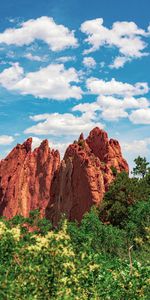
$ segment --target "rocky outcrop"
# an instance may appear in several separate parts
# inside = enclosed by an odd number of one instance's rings
[[[123,171],[129,172],[128,164],[127,164],[126,160],[122,157],[121,148],[119,143],[117,140],[111,139],[109,140],[107,133],[103,130],[102,130],[97,127],[90,132],[90,133],[86,141],[89,146],[96,157],[98,157],[102,164],[103,175],[105,184],[105,189],[107,189],[109,185],[114,179],[114,174],[113,170],[115,170],[119,173]]]
[[[38,208],[43,216],[45,215],[56,225],[62,213],[65,213],[69,220],[74,220],[81,221],[85,212],[89,211],[92,205],[98,205],[102,200],[105,192],[115,177],[117,172],[125,171],[128,172],[128,167],[127,162],[123,159],[120,146],[117,140],[109,139],[106,132],[96,127],[90,133],[86,140],[82,133],[78,140],[68,147],[61,163],[58,151],[50,150],[47,139],[43,141],[40,146],[33,151],[31,150],[32,140],[31,138],[21,145],[19,144],[15,147],[5,159],[0,162],[0,215],[10,218],[18,214],[28,216],[30,211]]]
[[[44,215],[46,207],[49,201],[49,197],[52,178],[60,163],[60,159],[58,151],[50,150],[47,139],[41,143],[40,147],[36,148],[33,152],[31,151],[32,139],[31,138],[21,145],[19,143],[5,159],[0,162],[0,215],[7,216],[5,217],[10,218],[18,214],[20,214],[27,217],[30,211],[38,208],[42,212],[40,213]]]
[[[51,200],[46,211],[47,217],[51,219],[55,225],[57,223],[61,214],[65,213],[68,219],[81,221],[83,214],[88,211],[93,204],[98,205],[101,201],[109,185],[114,179],[116,175],[116,171],[119,172],[124,171],[128,172],[128,163],[123,159],[119,143],[114,139],[109,140],[106,132],[95,127],[90,133],[87,139],[84,139],[83,134],[80,135],[78,142],[75,141],[74,144],[70,145],[66,151],[65,155],[60,167],[55,174],[52,184],[50,194],[50,198]]]

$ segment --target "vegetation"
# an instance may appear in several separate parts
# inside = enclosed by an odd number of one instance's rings
[[[118,175],[117,174],[117,169],[113,166],[111,166],[111,170],[114,176]]]
[[[136,175],[138,176],[142,176],[143,179],[145,176],[149,171],[149,162],[147,162],[145,157],[143,158],[139,156],[134,160],[134,161],[136,165],[133,169],[133,173],[136,177]]]
[[[25,218],[18,216],[8,221],[4,218],[0,218],[0,299],[13,300],[50,300],[74,300],[78,299],[107,300],[134,300],[139,299],[148,300],[150,297],[150,269],[148,264],[149,260],[150,224],[149,225],[150,205],[150,173],[147,171],[143,178],[129,178],[127,173],[117,174],[115,182],[111,185],[109,190],[106,194],[102,205],[98,208],[92,208],[90,212],[85,215],[80,225],[75,222],[69,222],[63,217],[57,229],[53,229],[48,220],[40,219],[38,211],[31,212],[30,218]]]

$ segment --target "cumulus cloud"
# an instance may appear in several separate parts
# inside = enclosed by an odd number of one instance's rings
[[[81,132],[88,133],[93,127],[97,126],[102,128],[105,126],[99,122],[95,120],[95,115],[90,112],[86,112],[88,113],[84,113],[80,116],[76,116],[70,113],[61,114],[57,113],[49,114],[44,114],[32,116],[31,115],[30,119],[37,123],[37,124],[25,130],[26,135],[27,134],[43,135],[62,136],[71,136],[78,137]]]
[[[61,63],[65,63],[71,61],[75,61],[76,59],[76,57],[74,56],[62,56],[58,58],[57,57],[56,62]]]
[[[22,78],[24,74],[24,70],[23,69],[19,64],[20,63],[12,63],[12,66],[3,70],[0,74],[0,84],[5,88],[9,90],[15,90],[15,86]]]
[[[137,124],[150,124],[150,108],[141,108],[143,109],[138,109],[134,111],[131,113],[129,118],[132,123]]]
[[[133,22],[117,22],[113,23],[112,28],[110,29],[104,26],[102,17],[97,19],[85,21],[85,22],[81,24],[81,31],[87,35],[87,37],[85,40],[91,47],[85,50],[84,55],[90,53],[99,49],[103,46],[116,47],[119,51],[119,53],[123,55],[126,59],[121,58],[117,59],[110,67],[117,67],[118,68],[125,64],[129,59],[137,58],[148,55],[148,53],[143,51],[147,45],[143,39],[149,35],[149,27],[147,32],[139,27]]]
[[[65,152],[69,144],[72,144],[73,141],[71,139],[70,142],[63,143],[65,142],[60,143],[53,141],[49,140],[49,145],[51,149],[59,150],[59,152],[62,159],[63,157]]]
[[[150,138],[146,138],[144,139],[138,140],[136,139],[131,141],[133,142],[123,142],[121,143],[123,151],[130,154],[135,155],[142,155],[140,156],[146,155],[149,151],[150,142]]]
[[[74,68],[65,69],[64,64],[51,64],[46,67],[34,72],[30,72],[25,74],[23,69],[18,63],[14,63],[11,67],[3,70],[0,74],[0,84],[5,88],[9,90],[16,91],[24,95],[30,94],[36,97],[41,98],[45,98],[57,100],[65,100],[70,98],[81,99],[82,95],[82,91],[80,87],[74,84],[79,82],[79,78],[78,73]]]
[[[120,56],[116,57],[112,64],[109,65],[109,66],[112,70],[113,68],[118,69],[124,66],[126,62],[130,61],[132,60],[128,57],[123,56]]]
[[[103,95],[98,97],[96,102],[90,103],[85,103],[77,105],[73,107],[73,111],[79,111],[83,113],[94,112],[99,112],[101,113],[101,117],[105,120],[114,121],[118,120],[122,118],[127,118],[131,119],[132,111],[131,116],[129,112],[134,109],[138,109],[138,107],[141,111],[143,109],[148,110],[149,104],[148,100],[147,99],[143,97],[139,98],[129,97],[124,97],[123,99],[119,99],[112,96],[105,96]]]
[[[148,93],[149,89],[148,84],[145,82],[139,82],[133,85],[128,83],[124,83],[116,80],[114,78],[110,81],[104,81],[104,80],[92,77],[88,79],[87,78],[86,84],[88,89],[92,94],[103,95],[108,95],[127,96],[133,96],[142,95]]]
[[[121,118],[128,117],[129,115],[129,113],[127,111],[134,108],[144,107],[148,107],[149,105],[149,104],[146,98],[143,97],[143,98],[136,99],[132,97],[128,98],[126,97],[123,99],[119,99],[109,96],[102,96],[98,98],[97,103],[98,103],[100,108],[102,111],[102,115],[103,119],[108,120],[117,120]]]
[[[70,31],[66,26],[56,24],[52,18],[46,16],[42,16],[42,17],[36,19],[32,19],[25,22],[21,23],[19,28],[11,28],[7,29],[2,33],[0,33],[0,43],[4,43],[8,45],[14,45],[19,46],[28,45],[32,43],[36,40],[41,40],[48,44],[49,48],[53,51],[60,51],[66,49],[64,48],[72,47],[76,47],[78,44],[77,40],[74,35],[74,31]]]
[[[47,61],[47,56],[44,56],[42,57],[38,55],[33,55],[32,53],[28,53],[24,55],[24,57],[32,61],[43,62]]]
[[[84,57],[83,60],[83,65],[88,68],[95,68],[96,66],[96,62],[93,57]]]
[[[101,117],[106,120],[117,120],[121,118],[125,118],[129,117],[129,118],[134,124],[136,121],[136,116],[144,110],[146,117],[143,123],[148,121],[149,102],[146,98],[141,96],[149,92],[149,88],[147,82],[138,82],[134,84],[125,83],[117,81],[114,78],[110,81],[105,81],[101,79],[95,78],[89,78],[86,82],[87,87],[90,93],[99,95],[97,101],[91,104],[82,104],[79,106],[75,106],[74,110],[77,108],[83,112],[91,109],[97,111],[101,111]],[[134,97],[140,96],[138,99]],[[133,110],[130,115],[130,110]],[[142,115],[141,118],[142,120]]]
[[[32,137],[32,150],[33,150],[38,147],[39,147],[42,141],[43,140],[38,137],[34,137],[36,136]]]
[[[5,135],[1,135],[0,138],[0,145],[5,145],[3,146],[7,145],[10,145],[14,140],[15,139],[11,136]]]
[[[87,103],[87,102],[85,103],[81,103],[77,105],[72,108],[72,111],[79,111],[83,113],[86,112],[92,112],[99,111],[100,109],[98,102]]]

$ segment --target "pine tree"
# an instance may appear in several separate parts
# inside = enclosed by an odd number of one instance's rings
[[[149,169],[148,167],[149,165],[149,161],[148,163],[145,157],[143,158],[139,156],[134,160],[135,164],[135,168],[134,166],[132,174],[135,176],[137,175],[138,176],[142,176],[143,179],[147,173]]]

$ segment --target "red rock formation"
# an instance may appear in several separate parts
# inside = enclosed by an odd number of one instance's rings
[[[5,159],[0,162],[0,214],[9,218],[21,213],[24,216],[28,216],[30,211],[38,208],[43,216],[45,215],[52,220],[54,224],[57,224],[61,214],[65,213],[68,219],[80,221],[84,213],[88,211],[94,203],[98,205],[102,199],[105,192],[112,181],[115,177],[113,166],[119,172],[124,170],[128,172],[128,165],[122,156],[119,143],[115,140],[111,139],[109,140],[106,132],[95,127],[90,133],[87,139],[81,134],[78,141],[69,146],[61,163],[58,151],[50,150],[47,140],[44,140],[39,147],[32,152],[31,149],[32,139],[29,139],[21,145],[18,144]]]
[[[97,127],[90,132],[90,133],[87,139],[86,140],[87,143],[91,149],[95,156],[99,158],[103,166],[104,179],[105,185],[105,189],[107,189],[109,185],[114,178],[114,173],[113,175],[112,166],[116,169],[118,173],[124,171],[129,172],[128,164],[127,163],[123,157],[122,158],[121,148],[118,141],[113,139],[109,139],[107,133],[103,130],[102,130]]]
[[[30,210],[33,210],[39,208],[42,214],[44,214],[47,205],[49,201],[49,197],[51,182],[54,173],[58,167],[60,163],[60,159],[58,151],[50,151],[47,140],[42,142],[39,148],[36,148],[32,153],[31,149],[32,139],[30,138],[24,143],[22,145],[18,144],[5,159],[0,162],[0,215],[6,216],[10,218],[18,214],[21,214],[25,216],[28,216]]]
[[[90,133],[87,139],[85,141],[82,133],[78,141],[68,147],[60,167],[57,171],[54,177],[51,189],[50,202],[47,209],[47,217],[51,219],[55,225],[57,223],[61,214],[65,213],[68,219],[81,221],[83,214],[88,211],[93,204],[98,205],[102,199],[105,192],[112,180],[114,180],[115,176],[111,167],[116,167],[117,172],[125,171],[128,172],[128,166],[125,160],[123,159],[120,146],[118,142],[114,140],[109,140],[106,132],[95,127]]]

